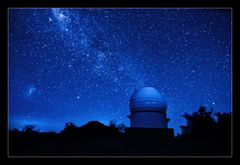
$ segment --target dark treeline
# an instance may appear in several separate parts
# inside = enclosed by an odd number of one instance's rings
[[[213,156],[222,155],[227,156],[231,155],[231,113],[214,113],[213,110],[207,111],[205,107],[201,106],[196,112],[189,114],[184,114],[183,116],[187,122],[187,126],[181,126],[182,130],[182,134],[179,134],[170,141],[166,143],[160,143],[147,139],[142,138],[142,140],[140,135],[137,140],[130,139],[124,130],[126,128],[124,124],[117,124],[113,121],[107,126],[97,121],[92,121],[78,128],[74,123],[66,123],[65,128],[60,133],[50,132],[38,132],[33,125],[27,125],[22,131],[16,130],[18,129],[9,130],[9,152],[10,156],[24,155],[29,156],[108,156],[152,155],[187,156],[191,155],[198,156]]]

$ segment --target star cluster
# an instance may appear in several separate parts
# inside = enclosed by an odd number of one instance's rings
[[[185,124],[185,120],[181,117],[184,112],[190,113],[197,110],[201,104],[211,107],[216,111],[231,112],[231,9],[225,9],[105,9],[91,8],[85,9],[79,8],[27,9],[17,9],[11,8],[9,13],[9,128],[22,128],[28,124],[33,124],[41,131],[58,131],[63,129],[65,123],[70,121],[80,126],[91,120],[97,120],[105,124],[112,120],[129,126],[129,121],[127,117],[129,113],[128,100],[135,89],[146,86],[152,86],[161,92],[168,102],[167,116],[171,119],[169,127],[175,128],[175,132],[179,132],[179,126]]]

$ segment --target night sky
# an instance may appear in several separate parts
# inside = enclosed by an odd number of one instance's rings
[[[191,113],[197,110],[202,103],[209,109],[213,107],[214,111],[231,112],[231,9],[225,9],[86,9],[77,8],[30,9],[11,9],[9,11],[9,127],[21,129],[28,124],[36,125],[36,129],[40,131],[59,131],[63,129],[66,122],[72,122],[79,126],[93,120],[97,120],[107,125],[112,120],[129,126],[130,122],[126,115],[130,114],[128,104],[129,98],[135,89],[146,86],[152,86],[162,93],[168,104],[167,116],[171,119],[168,126],[174,129],[175,133],[180,132],[179,126],[187,124],[182,116],[184,112]]]

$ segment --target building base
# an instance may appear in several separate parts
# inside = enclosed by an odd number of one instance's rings
[[[135,143],[146,144],[166,144],[172,142],[174,138],[174,132],[172,128],[126,128],[125,130],[125,134],[128,140]]]

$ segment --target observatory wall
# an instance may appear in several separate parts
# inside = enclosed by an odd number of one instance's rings
[[[135,112],[131,114],[131,124],[130,122],[131,127],[135,127],[135,128],[139,127],[144,128],[167,128],[166,115],[163,113],[156,111],[147,111],[147,113],[144,111],[140,111],[142,112]]]

